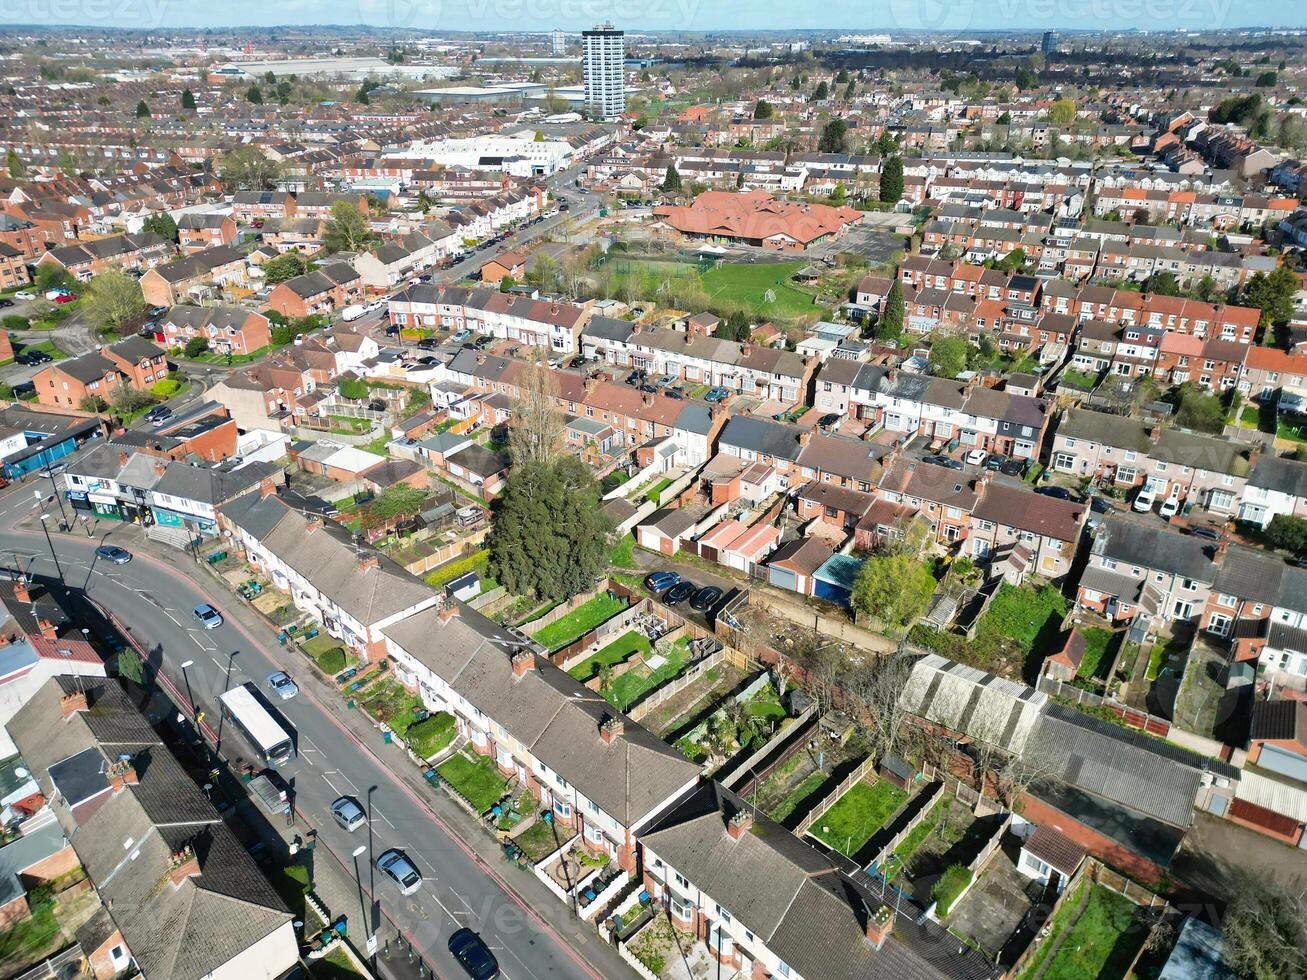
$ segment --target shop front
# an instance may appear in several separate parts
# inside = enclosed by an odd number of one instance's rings
[[[215,537],[218,533],[217,523],[213,519],[174,510],[155,505],[152,509],[153,517],[156,524],[161,527],[181,528],[203,537]]]

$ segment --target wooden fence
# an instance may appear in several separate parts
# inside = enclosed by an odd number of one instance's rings
[[[1164,738],[1168,737],[1172,726],[1169,720],[1148,713],[1048,676],[1041,674],[1037,681],[1037,689],[1052,696],[1071,701],[1080,706],[1101,707],[1116,715],[1127,727],[1139,730]]]
[[[794,832],[801,838],[845,793],[876,769],[876,761],[869,756],[853,770],[838,786],[819,802],[799,824]]]
[[[951,774],[936,769],[927,764],[923,769],[923,776],[929,780],[940,782],[944,790],[948,792],[971,809],[974,816],[984,816],[999,812],[1004,809],[998,802],[986,796]]]
[[[810,734],[817,724],[816,705],[809,707],[790,724],[776,733],[761,748],[737,764],[717,773],[716,778],[738,795],[746,797],[751,793],[772,774],[806,746]]]
[[[628,709],[627,713],[633,720],[640,721],[655,708],[680,693],[700,678],[705,672],[727,660],[727,650],[724,648],[697,662],[682,674],[646,695],[639,701]]]
[[[434,548],[431,554],[408,563],[404,565],[405,570],[412,574],[420,577],[446,563],[469,554],[478,549],[488,534],[488,528],[483,528],[469,536]]]
[[[918,795],[918,809],[914,814],[867,864],[880,869],[884,869],[885,863],[903,841],[929,814],[934,808],[943,790],[943,784],[937,781],[926,785]],[[923,802],[920,797],[928,797]]]

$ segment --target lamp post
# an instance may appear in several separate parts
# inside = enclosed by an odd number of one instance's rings
[[[372,943],[372,938],[369,909],[364,897],[358,863],[358,857],[368,851],[367,845],[361,845],[353,850],[352,856],[361,909],[363,914],[366,940],[370,959],[375,973],[375,953],[371,951]]]
[[[193,665],[195,661],[187,659],[179,665],[182,673],[185,687],[187,700],[192,713],[196,714],[196,708],[191,691],[187,669]],[[198,731],[198,717],[197,719],[197,733]]]
[[[64,585],[64,575],[51,539],[49,534],[47,521],[50,515],[43,512],[40,516],[42,529],[46,538],[49,549],[56,568],[60,583]]]
[[[59,489],[56,479],[56,474],[51,473],[48,463],[43,471],[43,475],[51,481],[51,487],[54,495],[59,506],[61,519],[62,524],[66,527],[70,527],[62,500],[62,495]]]

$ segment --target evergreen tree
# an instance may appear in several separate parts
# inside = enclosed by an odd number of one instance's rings
[[[680,176],[673,164],[669,164],[663,181],[661,185],[662,190],[670,192],[676,192],[682,190],[682,185]]]
[[[135,112],[136,118],[149,118],[152,114],[146,102],[143,99],[138,102]]]
[[[259,87],[256,85],[250,88],[246,95],[247,101],[253,104],[263,104],[263,98],[262,93]]]
[[[879,195],[880,201],[886,203],[896,203],[902,199],[904,190],[903,166],[901,157],[896,155],[890,157],[885,161],[880,178]]]
[[[896,339],[902,334],[905,314],[905,302],[900,282],[896,279],[892,284],[885,300],[883,309],[876,328],[877,339],[888,340]]]
[[[187,86],[184,90],[181,96],[181,108],[184,110],[195,110],[197,106],[193,92]]]

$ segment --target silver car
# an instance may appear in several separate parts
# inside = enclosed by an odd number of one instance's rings
[[[334,801],[331,805],[330,810],[334,819],[341,828],[351,833],[366,823],[366,816],[362,808],[352,797],[342,796]]]
[[[299,692],[298,688],[288,674],[283,671],[278,671],[268,675],[267,684],[270,690],[282,700],[289,700],[295,697]]]
[[[398,849],[388,849],[379,856],[376,862],[377,868],[393,880],[405,896],[412,894],[420,888],[422,881],[421,875],[409,859]]]

